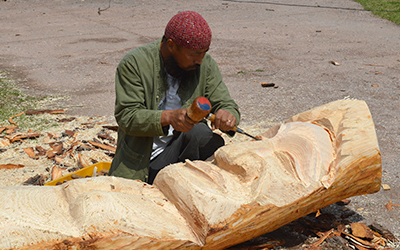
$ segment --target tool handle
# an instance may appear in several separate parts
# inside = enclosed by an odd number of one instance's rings
[[[187,117],[191,119],[194,122],[198,122],[200,121],[210,113],[211,109],[211,105],[208,99],[204,98],[206,97],[198,96],[193,102],[187,109],[186,113]]]
[[[207,117],[206,118],[212,122],[215,122],[215,115],[213,113],[209,113]],[[230,131],[235,131],[241,133],[243,133],[243,131],[237,127],[235,125],[234,128]]]

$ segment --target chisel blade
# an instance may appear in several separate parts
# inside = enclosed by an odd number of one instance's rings
[[[241,129],[237,127],[236,128],[236,132],[243,134],[253,139],[258,141],[262,139],[260,138],[258,138],[251,135],[245,132]]]

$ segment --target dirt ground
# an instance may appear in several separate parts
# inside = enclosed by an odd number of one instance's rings
[[[212,44],[209,52],[217,62],[233,97],[239,105],[242,113],[241,129],[253,126],[266,129],[296,114],[329,102],[345,98],[365,100],[369,106],[374,120],[382,157],[383,171],[382,182],[389,185],[392,189],[365,196],[353,197],[348,207],[356,213],[355,219],[367,223],[377,222],[391,231],[396,237],[400,239],[400,207],[388,211],[384,206],[390,201],[400,205],[400,116],[400,26],[374,16],[355,2],[348,0],[287,1],[281,0],[268,1],[232,0],[219,1],[139,0],[48,0],[36,1],[9,0],[0,2],[0,70],[8,70],[24,92],[32,95],[61,96],[69,97],[54,102],[51,107],[66,109],[70,115],[105,116],[113,123],[114,87],[115,68],[125,53],[136,47],[146,44],[160,38],[169,19],[179,11],[192,10],[199,12],[208,22],[213,32]],[[275,83],[279,88],[261,88],[260,82]],[[332,60],[341,64],[333,65]]]

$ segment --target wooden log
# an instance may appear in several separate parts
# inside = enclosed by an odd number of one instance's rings
[[[293,117],[287,121],[265,132],[261,141],[250,141],[221,147],[215,154],[213,162],[189,161],[168,166],[158,173],[153,186],[138,181],[112,177],[101,177],[73,180],[59,186],[31,187],[6,187],[0,189],[0,201],[3,205],[0,209],[0,221],[4,221],[0,228],[0,248],[39,249],[60,249],[64,247],[110,249],[224,249],[260,236],[326,206],[350,197],[379,191],[381,182],[381,159],[375,130],[369,110],[365,102],[356,100],[341,100],[321,106]]]

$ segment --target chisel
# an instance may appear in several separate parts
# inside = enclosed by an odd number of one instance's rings
[[[231,130],[242,134],[243,134],[255,140],[261,140],[261,139],[251,135],[245,132],[241,129],[236,126],[233,126],[235,127]],[[215,115],[211,113],[209,113],[207,117],[206,115],[206,119],[210,120],[212,122],[216,121],[215,120]]]
[[[213,122],[215,121],[215,115],[211,113],[210,114],[211,109],[211,105],[207,98],[200,96],[195,99],[191,105],[187,108],[187,112],[186,115],[190,120],[194,122],[198,122],[205,118]],[[242,134],[243,134],[255,140],[261,140],[261,138],[258,138],[248,134],[241,129],[236,126],[231,130]]]

